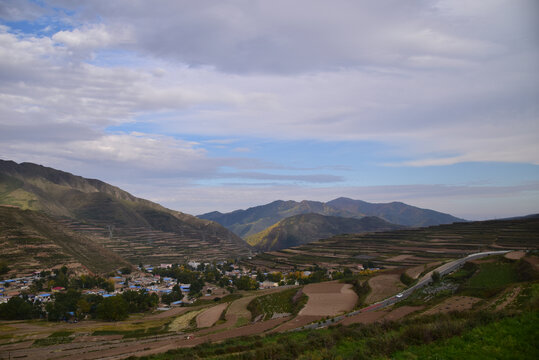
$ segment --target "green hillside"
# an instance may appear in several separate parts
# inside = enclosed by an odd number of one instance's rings
[[[68,230],[60,223],[40,212],[19,209],[14,207],[0,206],[0,252],[2,256],[2,262],[8,265],[13,274],[27,274],[33,271],[64,265],[84,271],[89,270],[95,273],[105,273],[129,264],[119,256],[95,242],[95,240]]]
[[[215,221],[226,227],[244,239],[258,233],[284,219],[296,215],[314,213],[322,215],[350,218],[361,218],[367,216],[375,216],[394,224],[415,227],[429,226],[464,221],[451,215],[412,206],[403,203],[395,202],[384,204],[376,204],[345,198],[339,198],[326,203],[306,200],[300,202],[279,200],[265,205],[253,207],[245,210],[238,210],[228,213],[213,212],[197,216],[200,218]]]
[[[346,233],[356,233],[395,230],[403,227],[402,226],[391,224],[377,217],[366,217],[359,219],[330,216],[326,216],[310,213],[289,217],[266,229],[259,233],[247,237],[246,241],[251,245],[262,251],[278,250],[304,244],[321,239],[330,237],[334,235]]]
[[[0,204],[17,206],[22,209],[39,210],[57,219],[61,219],[75,232],[89,226],[102,236],[106,246],[118,251],[132,261],[144,261],[157,262],[174,257],[188,257],[203,258],[210,254],[213,258],[243,255],[248,254],[249,246],[241,239],[233,233],[217,223],[168,209],[150,201],[138,198],[119,188],[95,179],[88,179],[65,172],[34,164],[0,160]],[[152,232],[152,240],[141,231],[141,230]],[[172,246],[174,251],[167,251],[167,246]],[[110,235],[107,229],[115,229]],[[149,247],[150,251],[138,251]],[[155,240],[163,240],[158,245]],[[162,258],[155,254],[164,254]]]

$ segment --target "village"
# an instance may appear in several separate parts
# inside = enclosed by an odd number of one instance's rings
[[[54,269],[37,271],[30,275],[13,278],[0,281],[0,304],[7,303],[12,297],[20,297],[33,304],[42,304],[44,310],[46,304],[54,301],[57,293],[64,293],[78,283],[75,288],[83,295],[94,295],[107,298],[123,294],[130,291],[157,295],[159,302],[156,309],[164,311],[173,307],[188,306],[200,299],[219,301],[222,297],[239,290],[250,290],[265,289],[288,285],[296,285],[341,278],[346,273],[351,271],[347,268],[342,272],[315,267],[311,270],[283,272],[263,272],[257,269],[250,269],[233,262],[204,263],[192,260],[183,265],[173,264],[145,265],[141,264],[133,270],[124,268],[106,278],[102,278],[87,285],[87,275],[82,275],[78,278],[74,275],[69,275],[66,269]],[[358,265],[357,272],[371,272],[379,269],[363,269],[363,265]],[[59,281],[63,276],[67,279]]]

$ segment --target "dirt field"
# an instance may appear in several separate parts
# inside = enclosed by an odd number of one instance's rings
[[[308,316],[334,316],[340,313],[352,310],[357,301],[357,296],[350,284],[343,284],[335,282],[326,282],[324,283],[308,284],[303,288],[303,292],[309,297],[306,305],[299,313],[299,315]]]
[[[400,262],[409,258],[413,257],[413,255],[405,254],[401,255],[399,255],[386,259],[386,261],[396,262]]]
[[[386,298],[399,292],[404,286],[400,281],[400,276],[397,274],[382,274],[369,279],[369,285],[371,288],[371,293],[367,296],[366,303],[370,304],[375,302]]]
[[[525,256],[526,252],[524,251],[512,251],[514,252],[510,252],[506,254],[505,253],[505,258],[513,260],[518,260]]]
[[[482,300],[474,297],[462,296],[454,296],[428,310],[423,313],[426,315],[431,315],[439,313],[447,313],[453,311],[461,311],[471,309],[473,305]]]
[[[228,304],[226,302],[221,304],[217,305],[206,310],[199,314],[196,319],[197,325],[198,328],[202,328],[209,327],[213,326],[219,319],[222,313],[226,308]]]
[[[389,312],[383,319],[386,320],[391,321],[395,321],[400,319],[408,315],[417,311],[424,309],[424,306],[403,306],[395,309]]]
[[[439,262],[432,262],[432,263],[415,266],[406,270],[406,274],[412,278],[417,279],[418,277],[424,270],[441,264],[441,262],[437,261]]]

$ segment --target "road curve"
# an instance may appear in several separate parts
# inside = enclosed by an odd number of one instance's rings
[[[289,331],[297,331],[305,329],[315,329],[329,326],[341,320],[346,317],[352,316],[364,312],[375,311],[394,304],[407,298],[415,291],[427,285],[432,282],[432,274],[436,271],[441,275],[445,275],[450,273],[461,267],[465,263],[469,261],[488,256],[508,253],[513,250],[505,250],[501,251],[490,251],[471,254],[463,258],[458,259],[442,265],[424,275],[416,284],[400,293],[402,296],[398,297],[395,295],[358,310],[351,312],[326,320],[321,323],[315,323],[291,330]]]

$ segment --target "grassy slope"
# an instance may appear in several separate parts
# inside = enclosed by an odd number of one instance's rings
[[[24,209],[41,210],[50,215],[57,217],[65,217],[94,224],[103,225],[113,224],[117,227],[139,228],[144,227],[171,233],[183,234],[192,239],[207,240],[211,242],[232,244],[235,248],[243,249],[246,254],[249,246],[237,236],[217,223],[165,208],[158,204],[143,199],[137,198],[122,190],[98,180],[87,179],[54,169],[28,163],[19,164],[9,161],[0,161],[0,204],[14,205]]]

